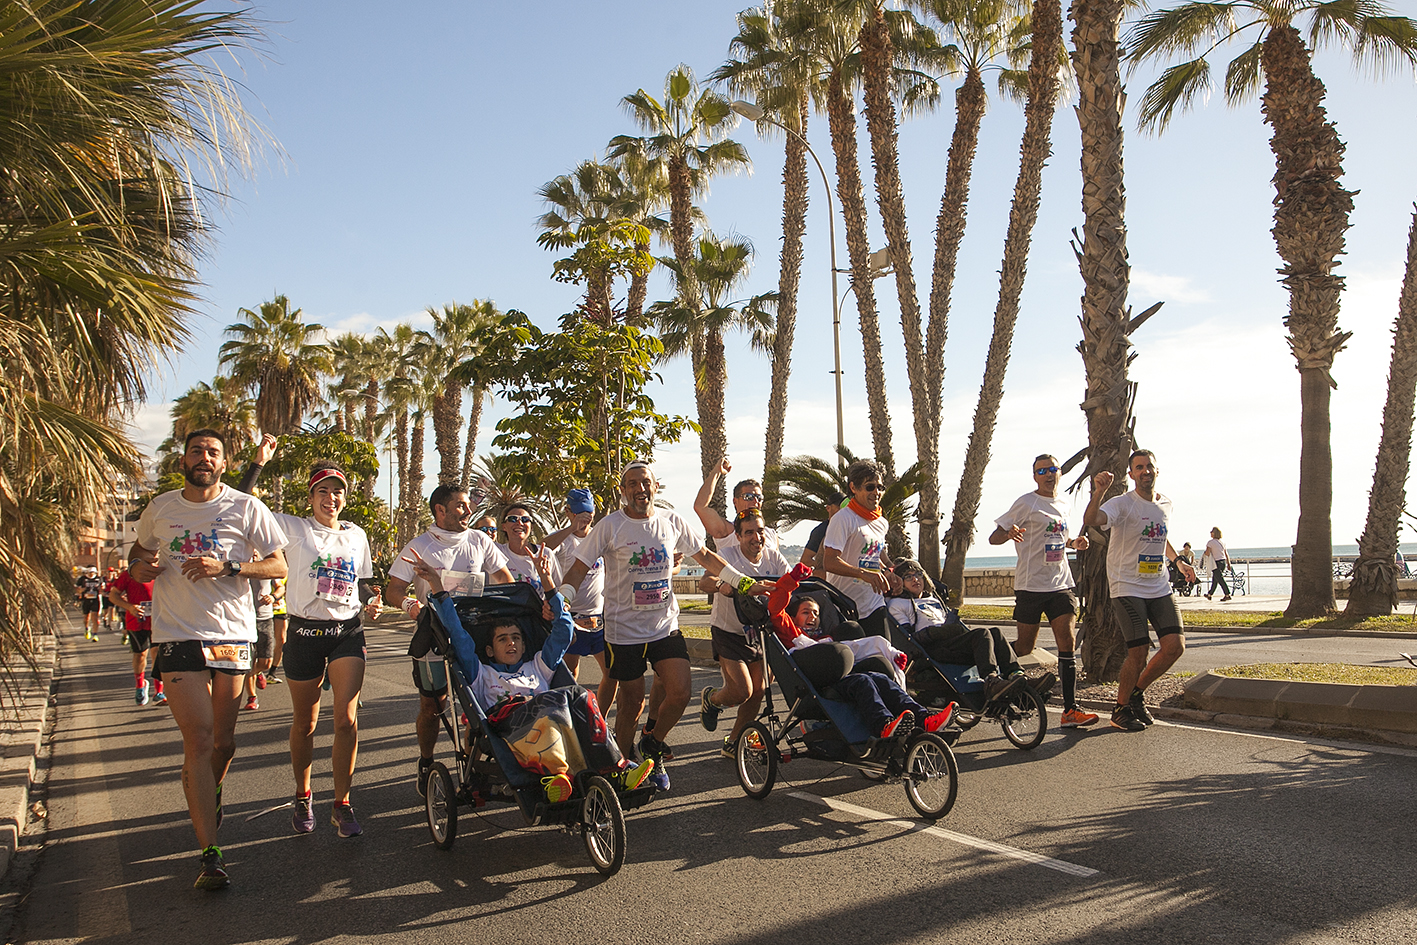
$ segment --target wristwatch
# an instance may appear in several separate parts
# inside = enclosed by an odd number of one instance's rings
[[[242,563],[235,561],[226,561],[222,572],[223,576],[240,577],[242,570]]]

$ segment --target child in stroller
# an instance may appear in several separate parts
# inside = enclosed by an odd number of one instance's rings
[[[655,762],[647,758],[635,766],[624,760],[591,694],[580,687],[551,688],[552,678],[572,640],[574,625],[559,592],[549,592],[542,615],[551,622],[551,631],[540,652],[528,658],[520,627],[510,621],[493,626],[484,657],[462,624],[451,598],[443,588],[440,574],[415,552],[405,560],[430,588],[430,601],[447,631],[456,656],[480,705],[486,706],[489,724],[507,742],[521,767],[540,776],[548,801],[554,804],[569,799],[574,791],[573,776],[583,770],[597,771],[625,790],[637,789],[652,774]],[[545,549],[535,559],[545,588],[555,588],[550,572],[549,550]]]

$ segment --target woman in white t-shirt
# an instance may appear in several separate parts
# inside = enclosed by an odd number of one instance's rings
[[[505,509],[501,519],[502,528],[507,536],[507,543],[497,545],[507,560],[507,566],[515,581],[532,584],[543,597],[552,589],[543,587],[535,562],[541,546],[530,541],[534,524],[530,510],[525,505],[513,504]]]
[[[303,518],[289,515],[277,516],[290,541],[284,550],[289,564],[287,591],[288,626],[283,659],[292,702],[290,746],[296,793],[292,827],[298,834],[314,831],[311,779],[314,734],[318,722],[322,680],[328,677],[333,694],[334,738],[331,758],[335,798],[330,820],[342,838],[357,836],[362,832],[348,801],[358,748],[357,704],[365,673],[366,649],[360,614],[376,620],[381,607],[380,588],[371,585],[372,597],[362,609],[359,601],[358,582],[373,575],[368,537],[358,525],[338,520],[346,502],[348,483],[344,472],[336,464],[323,461],[313,467],[309,480],[311,515]]]
[[[1233,597],[1225,578],[1225,574],[1229,566],[1229,560],[1228,551],[1221,539],[1222,535],[1221,531],[1217,526],[1211,529],[1211,539],[1206,543],[1205,556],[1211,561],[1212,571],[1212,578],[1209,591],[1205,596],[1207,600],[1211,600],[1218,584],[1224,593],[1222,602],[1230,601]]]

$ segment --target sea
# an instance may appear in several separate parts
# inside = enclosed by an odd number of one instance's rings
[[[1290,565],[1287,560],[1276,563],[1242,563],[1249,558],[1290,558],[1291,547],[1229,548],[1237,562],[1234,567],[1247,575],[1246,593],[1256,595],[1288,596],[1291,591]],[[1017,561],[1014,555],[1000,556],[967,556],[966,568],[988,568],[1013,567]],[[1353,559],[1358,553],[1358,545],[1333,545],[1333,555],[1337,558]],[[1417,544],[1402,544],[1400,548],[1410,567],[1417,566]],[[1209,587],[1209,574],[1199,575]],[[1203,546],[1195,549],[1198,555],[1203,551]]]

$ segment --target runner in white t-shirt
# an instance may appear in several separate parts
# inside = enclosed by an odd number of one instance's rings
[[[226,444],[219,433],[203,428],[187,435],[181,465],[185,480],[182,490],[156,496],[142,513],[130,557],[130,574],[139,583],[153,582],[152,638],[170,709],[182,733],[184,756],[182,784],[201,853],[202,870],[195,884],[200,889],[220,889],[229,884],[217,838],[221,787],[235,750],[234,736],[242,683],[250,664],[256,624],[249,580],[285,577],[284,535],[271,512],[259,499],[223,485],[220,477],[226,469]]]
[[[1089,541],[1083,534],[1070,539],[1068,525],[1069,503],[1056,493],[1060,472],[1056,457],[1044,453],[1033,460],[1033,476],[1037,489],[1020,497],[1005,514],[995,520],[996,528],[987,540],[994,546],[1014,541],[1017,555],[1014,616],[1019,634],[1012,648],[1019,657],[1033,652],[1043,615],[1047,615],[1058,652],[1059,677],[1062,684],[1064,707],[1061,726],[1069,728],[1096,723],[1098,715],[1080,710],[1076,698],[1076,667],[1074,633],[1077,605],[1072,575],[1067,558],[1067,549],[1086,550]]]
[[[639,745],[640,753],[656,760],[655,776],[667,790],[667,775],[663,775],[664,740],[689,703],[691,679],[687,648],[677,626],[678,605],[670,583],[675,553],[690,555],[710,574],[725,579],[745,593],[765,593],[768,587],[731,568],[720,556],[706,548],[698,530],[674,510],[657,508],[653,502],[659,487],[648,464],[637,460],[624,467],[620,484],[624,507],[607,515],[592,528],[562,580],[562,597],[572,597],[597,558],[603,559],[605,571],[605,629],[608,673],[619,682],[616,706],[616,739],[627,758],[634,746],[634,735],[645,700],[644,674],[651,665],[656,675],[649,702],[650,723]]]
[[[1184,652],[1183,624],[1168,578],[1165,561],[1178,559],[1167,535],[1172,502],[1154,489],[1159,467],[1152,452],[1138,449],[1129,456],[1129,476],[1135,484],[1135,490],[1103,501],[1115,478],[1105,469],[1094,477],[1092,494],[1083,520],[1086,525],[1108,531],[1107,572],[1113,609],[1129,650],[1119,673],[1118,700],[1110,724],[1125,731],[1141,731],[1153,721],[1143,699],[1144,689],[1167,671]],[[1147,662],[1150,639],[1148,623],[1157,630],[1158,653]],[[1194,582],[1195,573],[1188,563],[1176,562],[1184,575]]]
[[[404,558],[417,558],[440,570],[441,582],[457,597],[480,593],[481,585],[513,582],[506,560],[494,543],[496,523],[488,519],[471,528],[474,509],[467,492],[457,485],[439,485],[428,498],[434,525],[403,548],[390,567],[385,597],[389,606],[402,609],[416,622],[428,599],[429,585],[417,578],[414,569]],[[416,726],[419,753],[416,785],[420,795],[425,794],[429,771],[433,763],[441,716],[446,707],[447,678],[442,656],[431,649],[432,634],[420,631],[414,634],[409,653],[413,660],[413,680],[421,698]]]
[[[735,758],[737,738],[757,715],[766,688],[762,651],[758,642],[747,639],[735,605],[736,589],[715,578],[705,576],[700,585],[701,590],[714,595],[711,617],[712,652],[720,667],[723,683],[721,687],[705,687],[701,693],[700,722],[707,731],[715,731],[722,709],[738,706],[734,727],[724,738],[722,755]],[[749,576],[776,579],[787,573],[792,567],[777,549],[765,547],[767,530],[760,509],[750,508],[739,513],[734,523],[737,543],[718,552],[729,565]]]
[[[852,498],[830,520],[823,543],[823,568],[827,573],[827,580],[856,601],[858,621],[866,631],[889,640],[889,617],[884,594],[899,591],[900,583],[889,570],[891,563],[887,555],[886,544],[889,524],[879,511],[880,499],[885,490],[883,467],[873,461],[859,459],[847,468],[847,482]]]
[[[591,656],[599,666],[601,679],[596,696],[600,706],[612,705],[616,685],[606,672],[603,622],[604,618],[604,571],[602,559],[597,558],[568,605],[575,629],[574,639],[562,660],[577,679],[579,663],[582,656]],[[548,535],[544,544],[556,551],[555,564],[557,573],[565,574],[575,559],[576,551],[588,536],[594,521],[595,501],[590,489],[579,488],[568,491],[564,512],[569,522],[567,526]]]
[[[544,597],[551,589],[542,587],[542,583],[536,564],[536,557],[541,546],[530,541],[535,523],[530,510],[525,505],[513,504],[507,506],[502,513],[501,526],[508,539],[506,543],[498,543],[497,547],[506,560],[508,569],[516,582],[529,583]]]
[[[715,549],[720,552],[737,546],[739,540],[733,521],[728,520],[709,504],[720,477],[725,476],[731,471],[732,465],[728,458],[724,457],[703,483],[694,501],[693,508],[704,527],[706,534],[715,541]],[[732,500],[736,516],[750,509],[762,509],[765,497],[762,483],[758,479],[743,479],[735,484],[732,491]],[[764,526],[764,547],[776,551],[780,551],[780,537],[775,529]]]

